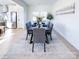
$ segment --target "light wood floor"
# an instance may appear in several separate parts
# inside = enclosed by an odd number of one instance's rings
[[[39,44],[35,44],[35,50],[33,54],[32,51],[32,44],[29,44],[30,39],[30,35],[28,38],[28,40],[26,40],[26,30],[20,29],[14,29],[12,30],[10,29],[6,31],[5,36],[10,35],[9,38],[10,40],[11,38],[11,45],[9,50],[6,54],[2,59],[75,59],[75,55],[72,54],[72,53],[65,45],[60,39],[60,38],[53,30],[52,35],[53,40],[50,40],[49,38],[49,42],[51,43],[47,44],[46,45],[46,52],[43,51],[43,45]]]

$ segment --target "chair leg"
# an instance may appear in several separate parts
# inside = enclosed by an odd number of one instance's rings
[[[52,35],[50,33],[50,38],[52,41]]]
[[[32,48],[32,52],[34,52],[34,44],[33,42]]]
[[[31,45],[32,41],[33,34],[31,36],[30,43]]]
[[[44,52],[46,52],[46,46],[44,42]]]
[[[46,35],[46,40],[48,40],[47,33]]]
[[[28,38],[28,34],[27,32],[26,41]]]
[[[49,43],[47,34],[46,33],[46,43],[50,44]]]

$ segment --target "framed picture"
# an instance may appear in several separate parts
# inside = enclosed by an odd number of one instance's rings
[[[71,5],[66,7],[56,11],[56,15],[70,14],[73,13],[74,15],[75,11],[75,3],[74,3]]]

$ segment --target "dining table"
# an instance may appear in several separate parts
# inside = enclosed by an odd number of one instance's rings
[[[38,24],[37,26],[28,28],[33,31],[33,29],[38,28],[42,28],[45,29],[45,33],[46,33],[47,30],[48,32],[49,28],[47,27],[43,27],[41,24],[40,27],[39,26]],[[48,39],[46,34],[45,34],[46,38],[46,43],[49,43]],[[32,36],[30,40],[30,43],[32,43],[32,41],[33,33]]]

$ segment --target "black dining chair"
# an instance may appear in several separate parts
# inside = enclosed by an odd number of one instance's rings
[[[36,27],[37,25],[37,23],[35,21],[32,25],[32,27]]]
[[[48,27],[48,30],[46,30],[46,35],[47,39],[49,34],[51,41],[52,39],[52,34],[53,24],[51,22]]]
[[[46,47],[45,46],[46,46],[45,42],[46,44],[45,40],[46,42],[45,30],[46,29],[40,28],[36,28],[34,29],[33,30],[33,36],[32,41],[33,41],[32,45],[33,43],[32,48],[32,52],[34,52],[34,44],[36,43],[40,43],[44,44],[44,48],[44,52],[46,52]]]
[[[42,22],[43,27],[47,27],[47,24],[43,23]]]
[[[32,38],[33,31],[31,27],[32,27],[31,23],[29,22],[27,23],[26,24],[27,33],[26,40],[28,39],[28,35],[32,34],[31,35],[31,40]]]

